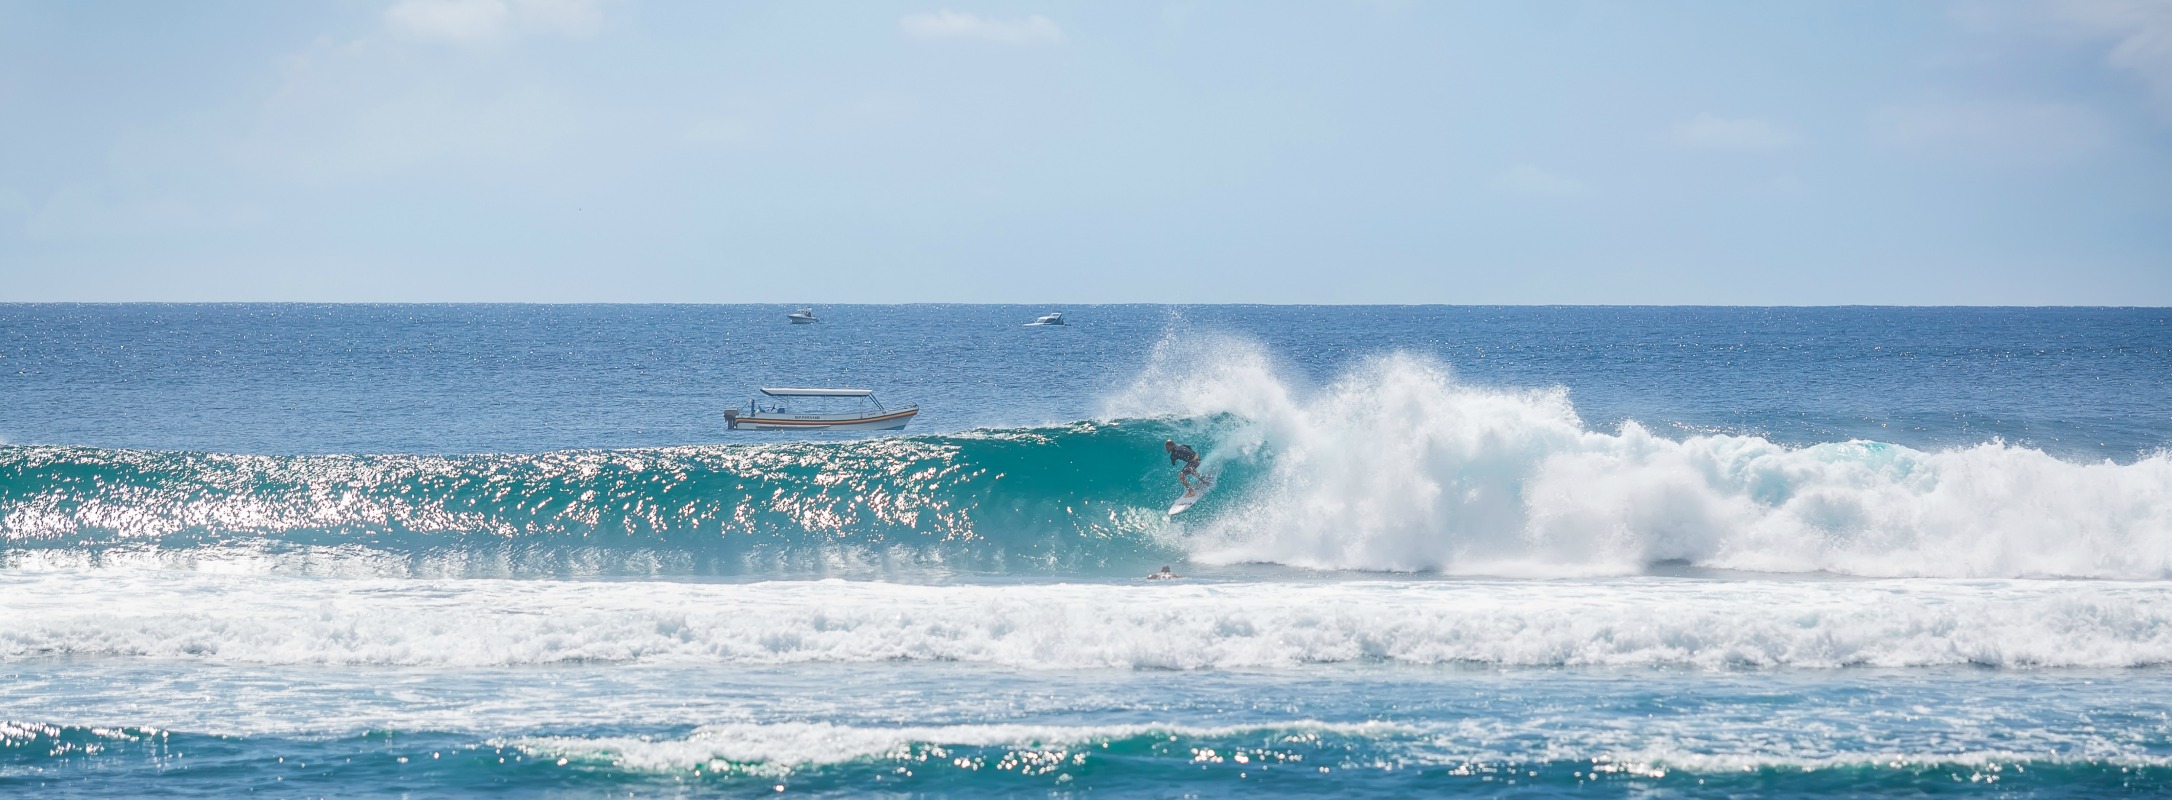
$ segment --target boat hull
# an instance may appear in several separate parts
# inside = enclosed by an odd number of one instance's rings
[[[827,414],[741,415],[729,418],[730,428],[736,430],[901,430],[918,413],[918,409],[905,409],[872,416]]]

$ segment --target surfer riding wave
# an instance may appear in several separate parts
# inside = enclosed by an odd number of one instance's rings
[[[1185,487],[1187,497],[1194,492],[1195,488],[1189,480],[1193,477],[1200,477],[1203,485],[1207,480],[1198,473],[1200,458],[1192,447],[1176,443],[1172,440],[1165,440],[1165,450],[1168,454],[1172,464],[1184,464],[1179,474],[1179,481]]]

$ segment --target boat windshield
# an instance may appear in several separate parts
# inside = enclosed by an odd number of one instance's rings
[[[881,410],[883,405],[871,394],[847,396],[802,395],[776,395],[750,400],[750,408],[757,413],[787,414],[842,413],[869,410]]]

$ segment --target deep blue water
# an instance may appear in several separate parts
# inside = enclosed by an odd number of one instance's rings
[[[1068,328],[1022,328],[1041,307],[964,305],[826,306],[820,325],[786,326],[774,306],[292,305],[60,305],[0,305],[0,366],[12,378],[0,441],[253,453],[511,452],[730,443],[717,414],[763,385],[863,385],[925,408],[913,430],[940,432],[1064,422],[1096,416],[1105,397],[1132,380],[1157,341],[1205,331],[1248,337],[1289,368],[1291,379],[1320,383],[1365,355],[1408,351],[1438,358],[1469,383],[1510,387],[1566,387],[1582,416],[1599,427],[1634,418],[1655,426],[1751,432],[1793,445],[1861,437],[1930,448],[1997,439],[2067,454],[2129,458],[2165,445],[2172,420],[2172,312],[2164,309],[1868,308],[1093,306],[1068,308]]]
[[[2151,796],[2172,785],[2172,309],[832,306],[801,327],[770,306],[0,305],[0,793],[33,796],[707,796],[711,795],[1108,796]],[[771,385],[857,386],[924,410],[906,432],[880,434],[727,432],[719,413]],[[1161,512],[1178,491],[1161,440],[1196,444],[1219,479],[1215,493],[1176,519]],[[1058,309],[1070,327],[1021,326]],[[1185,580],[1141,581],[1165,563]]]

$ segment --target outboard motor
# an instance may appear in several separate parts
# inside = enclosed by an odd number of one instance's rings
[[[723,415],[730,429],[736,429],[739,412],[736,408],[723,410]]]

